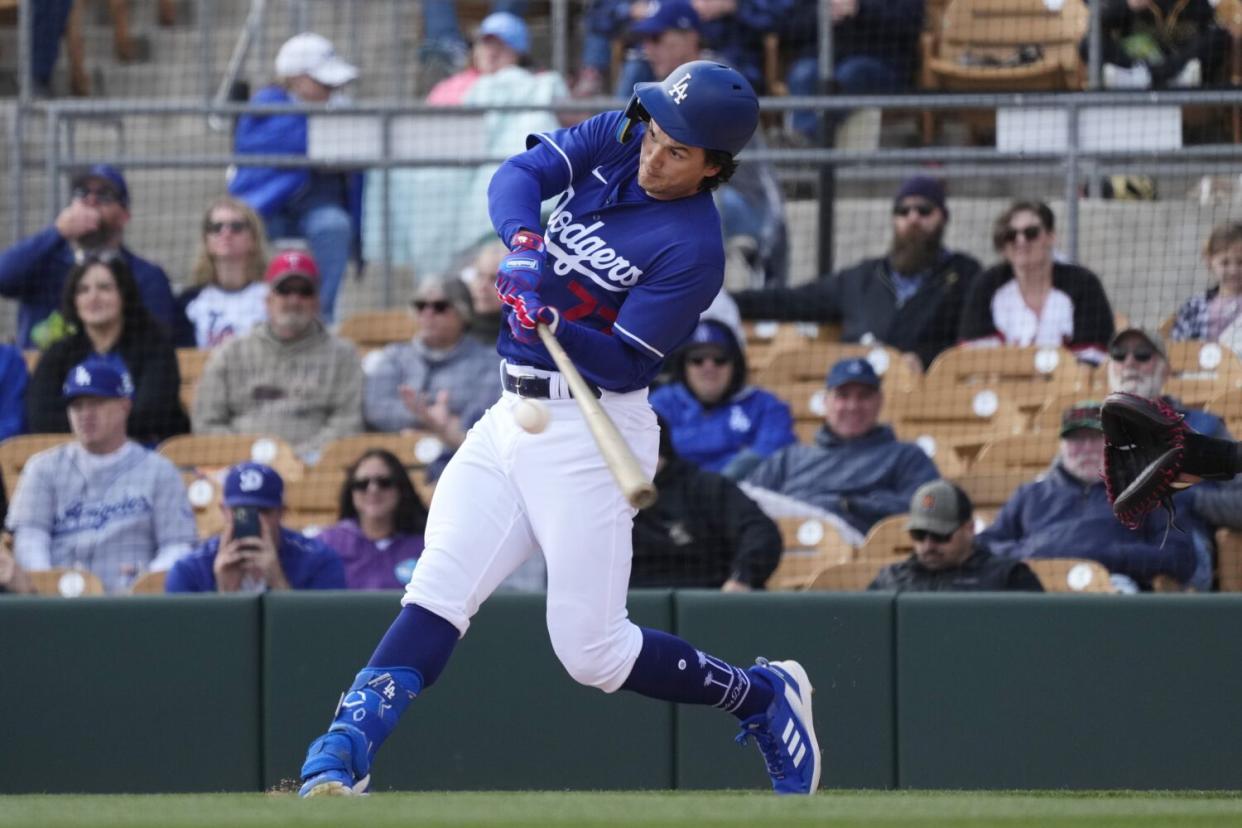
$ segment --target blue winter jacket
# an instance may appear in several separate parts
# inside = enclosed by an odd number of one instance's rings
[[[650,404],[669,424],[673,446],[679,456],[703,469],[735,477],[734,470],[742,469],[738,476],[777,450],[796,442],[790,407],[770,392],[754,387],[744,387],[725,404],[705,408],[683,382],[661,387],[651,395]]]
[[[287,581],[292,589],[346,589],[343,563],[337,553],[319,541],[281,527],[277,554]],[[209,539],[192,552],[176,561],[169,572],[165,584],[165,592],[216,592],[217,588],[213,566],[220,542],[220,536]]]
[[[23,348],[35,347],[31,337],[32,328],[59,309],[67,274],[75,266],[75,255],[72,247],[52,225],[43,230],[18,242],[0,254],[0,295],[19,300],[17,326],[17,344]],[[145,306],[152,316],[170,333],[173,329],[177,311],[168,276],[161,267],[136,255],[123,246],[119,251],[130,268]]]
[[[1138,530],[1129,530],[1114,517],[1102,479],[1086,485],[1068,473],[1058,461],[1044,477],[1020,487],[1001,510],[994,523],[979,536],[994,553],[1022,559],[1065,557],[1087,558],[1098,561],[1111,572],[1126,574],[1142,586],[1149,586],[1153,576],[1164,573],[1184,583],[1190,579],[1196,564],[1194,533],[1207,531],[1190,506],[1189,492],[1176,496],[1177,528],[1170,528],[1163,509],[1154,510]]]
[[[791,444],[765,460],[746,477],[746,482],[789,496],[838,515],[863,534],[884,517],[906,512],[914,492],[920,485],[940,476],[934,462],[915,444],[898,441],[890,427],[881,425],[860,437],[844,441],[825,426],[818,432],[814,445]]]
[[[25,396],[29,379],[27,367],[22,353],[16,346],[0,344],[0,440],[24,433],[26,429],[25,406]]]
[[[310,168],[276,168],[239,165],[228,186],[228,192],[244,201],[266,219],[278,213],[309,187],[314,170]],[[306,155],[308,151],[308,120],[305,114],[294,112],[287,114],[267,114],[243,115],[238,120],[234,136],[235,152],[240,155]],[[349,213],[353,231],[352,253],[356,259],[360,259],[363,177],[361,173],[347,174],[347,204],[343,205]],[[298,103],[283,87],[274,85],[261,89],[250,102],[265,105]]]

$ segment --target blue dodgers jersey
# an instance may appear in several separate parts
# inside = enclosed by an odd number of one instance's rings
[[[720,219],[709,192],[663,202],[647,196],[636,183],[643,129],[624,145],[615,139],[622,112],[603,113],[571,128],[528,136],[528,151],[519,156],[526,168],[536,168],[544,197],[561,192],[544,232],[547,255],[538,292],[545,303],[559,310],[563,319],[614,335],[652,360],[647,371],[629,384],[583,371],[587,379],[608,390],[627,392],[648,386],[664,358],[688,338],[700,316],[720,291],[723,280],[724,258]],[[555,365],[540,342],[524,343],[515,340],[504,325],[498,341],[498,353],[511,363],[555,370]],[[496,228],[506,240],[515,228]],[[493,194],[493,206],[510,193]]]

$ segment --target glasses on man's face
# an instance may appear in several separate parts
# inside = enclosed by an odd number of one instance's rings
[[[219,235],[226,229],[235,234],[241,234],[249,229],[249,224],[241,220],[234,220],[230,221],[220,221],[212,222],[207,225],[207,230],[210,235]]]
[[[388,476],[374,476],[370,477],[355,478],[351,481],[350,486],[353,492],[360,493],[366,492],[373,483],[378,490],[390,490],[394,485],[394,481],[392,477]]]
[[[695,355],[687,358],[688,364],[695,366],[701,366],[708,363],[719,367],[727,365],[731,362],[727,356],[721,355]]]
[[[1015,243],[1020,236],[1030,243],[1040,238],[1044,231],[1043,227],[1039,225],[1032,225],[1022,228],[1010,228],[1006,230],[1002,237],[1003,241],[1007,245]]]
[[[1132,349],[1120,348],[1116,348],[1110,351],[1110,358],[1115,362],[1121,363],[1125,362],[1127,356],[1132,356],[1137,363],[1146,363],[1153,359],[1154,355],[1154,350],[1139,347]]]
[[[445,313],[452,305],[446,300],[414,300],[411,304],[414,309],[417,313],[421,313],[426,310],[430,310],[435,314]]]
[[[935,543],[942,544],[946,543],[952,538],[952,533],[947,534],[943,534],[920,529],[911,529],[908,534],[914,542],[921,542],[925,540],[930,540]]]
[[[73,189],[72,196],[75,200],[80,200],[85,201],[89,199],[98,204],[104,205],[118,203],[120,199],[119,194],[109,188],[98,188],[78,187]]]
[[[898,204],[893,209],[893,215],[899,217],[906,217],[914,213],[923,218],[929,217],[937,208],[930,204],[922,203],[917,203],[913,204]]]
[[[315,296],[315,288],[308,284],[303,282],[282,282],[272,289],[277,295],[284,296],[297,296],[303,298],[309,298]]]

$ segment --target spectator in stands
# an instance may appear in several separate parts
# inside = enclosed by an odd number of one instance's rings
[[[193,284],[176,298],[181,315],[176,344],[181,347],[212,348],[237,335],[246,333],[266,318],[265,302],[267,289],[262,279],[267,262],[264,225],[258,215],[244,202],[228,195],[214,199],[204,214],[200,249],[192,274]]]
[[[1211,0],[1102,0],[1100,8],[1100,26],[1102,30],[1102,81],[1105,88],[1138,89],[1212,85],[1224,79],[1222,71],[1230,48],[1230,35],[1217,23],[1215,5]],[[1084,35],[1080,45],[1080,52],[1086,62],[1089,50],[1089,35]]]
[[[43,0],[31,4],[31,78],[35,95],[41,97],[50,96],[53,73],[60,49],[60,42],[65,31],[74,0]]]
[[[419,53],[422,72],[435,79],[442,78],[465,69],[469,56],[470,48],[462,34],[454,0],[425,0],[421,3],[423,18],[423,40]],[[492,0],[491,13],[505,13],[520,20],[525,16],[528,4],[525,0]]]
[[[36,592],[29,576],[17,562],[8,543],[0,543],[0,594],[28,594]]]
[[[1043,591],[1040,581],[1026,564],[1016,559],[994,555],[975,535],[973,505],[965,492],[953,483],[942,479],[923,484],[910,500],[908,527],[915,551],[908,559],[884,567],[869,586],[869,590],[926,591]]]
[[[833,54],[832,91],[855,95],[895,93],[911,89],[925,10],[924,0],[832,0],[828,3],[833,24],[832,39]],[[781,15],[779,29],[782,53],[789,56],[787,78],[789,93],[795,95],[820,95],[818,56],[819,8],[817,3],[793,2],[786,13]],[[809,140],[816,139],[817,114],[810,109],[793,112],[792,125],[798,134]],[[840,120],[842,113],[829,113],[830,127]]]
[[[333,322],[337,296],[351,252],[360,260],[363,175],[315,165],[301,168],[240,166],[229,183],[228,192],[248,204],[263,217],[269,239],[304,238],[321,271],[320,305],[324,320]],[[276,83],[257,92],[251,102],[267,106],[283,104],[321,105],[342,100],[342,89],[358,77],[358,69],[338,56],[331,42],[316,33],[301,33],[284,42],[275,58]],[[308,119],[304,113],[245,115],[238,119],[234,137],[237,155],[306,155],[308,151]]]
[[[189,432],[189,421],[180,401],[180,374],[175,352],[163,330],[153,322],[141,301],[136,284],[123,258],[113,257],[102,259],[91,257],[70,270],[65,286],[60,315],[74,332],[50,346],[37,363],[26,397],[28,428],[37,433],[69,432],[71,424],[61,397],[61,388],[74,366],[91,356],[108,362],[134,380],[132,401],[129,407],[128,433],[134,440],[151,447],[170,436]]]
[[[12,344],[0,344],[0,441],[26,432],[25,401],[28,383],[28,371],[22,351]]]
[[[346,583],[342,562],[335,552],[316,539],[308,538],[281,525],[284,508],[282,479],[274,469],[258,463],[248,462],[231,467],[226,475],[221,508],[225,515],[224,528],[220,535],[209,539],[173,565],[165,581],[165,591],[171,593],[196,592],[258,592],[297,589],[345,589]]]
[[[1153,400],[1160,400],[1183,416],[1187,426],[1210,437],[1232,440],[1232,436],[1223,420],[1214,414],[1198,409],[1185,407],[1179,400],[1164,393],[1164,385],[1170,374],[1167,349],[1162,338],[1156,332],[1143,328],[1131,327],[1118,332],[1109,343],[1109,361],[1107,371],[1110,392],[1122,391]],[[1188,501],[1198,519],[1209,526],[1242,529],[1242,479],[1226,482],[1205,481],[1177,496],[1177,502]],[[1201,531],[1195,532],[1196,569],[1188,584],[1201,591],[1211,589],[1213,539],[1205,526]]]
[[[732,482],[717,474],[699,469],[677,455],[668,424],[661,419],[660,446],[655,481],[659,494],[658,502],[635,515],[633,530],[634,553],[630,579],[631,587],[718,588],[727,593],[762,589],[779,562],[783,542],[776,524]]]
[[[1205,292],[1189,299],[1177,311],[1170,337],[1175,341],[1200,340],[1219,342],[1242,355],[1242,256],[1242,221],[1229,221],[1214,228],[1205,244],[1204,259],[1211,274],[1216,283]]]
[[[501,312],[503,305],[496,290],[496,274],[501,261],[508,251],[503,242],[493,239],[474,248],[467,264],[460,270],[460,277],[468,286],[471,299],[472,318],[469,328],[469,333],[490,348],[494,348],[502,323]]]
[[[153,318],[171,332],[176,316],[175,303],[167,275],[161,267],[136,255],[123,244],[124,231],[130,220],[130,197],[125,179],[115,167],[99,163],[76,175],[72,182],[72,199],[49,227],[15,244],[0,254],[0,295],[19,300],[17,323],[17,344],[23,348],[46,347],[66,334],[64,321],[57,313],[67,274],[74,265],[93,255],[101,258],[116,257],[123,259],[137,284],[141,300]]]
[[[1084,361],[1098,363],[1104,360],[1106,345],[1113,335],[1113,313],[1098,276],[1084,267],[1055,260],[1054,214],[1043,202],[1018,201],[1000,215],[993,225],[993,246],[1006,260],[980,274],[967,295],[961,319],[959,338],[970,345],[1000,345],[1068,347]]]
[[[341,488],[339,504],[339,522],[321,532],[316,538],[337,553],[344,565],[346,586],[350,589],[402,589],[408,581],[423,550],[427,509],[419,497],[399,459],[390,452],[380,449],[371,449],[362,454],[349,470]]]
[[[842,340],[849,342],[879,341],[911,356],[906,359],[921,372],[939,353],[957,342],[962,306],[967,292],[980,269],[980,264],[967,254],[946,249],[942,240],[950,217],[943,183],[927,176],[914,176],[904,181],[895,195],[892,210],[892,239],[887,256],[862,261],[836,273],[821,275],[817,281],[791,289],[748,290],[733,295],[744,318],[842,323]]]
[[[760,287],[766,284],[784,284],[787,274],[787,233],[784,215],[784,203],[779,182],[771,165],[764,161],[749,161],[740,165],[728,183],[716,189],[712,195],[721,216],[726,250],[726,285],[733,288]],[[701,48],[699,15],[689,0],[666,0],[648,5],[646,14],[631,23],[630,34],[642,41],[644,54],[656,81],[662,81],[676,68],[692,61],[703,59],[722,61],[721,57]],[[765,151],[766,144],[761,131],[757,131],[746,147],[752,151]]]
[[[92,356],[71,369],[62,391],[74,440],[32,456],[21,473],[6,520],[7,527],[14,532],[14,549],[18,563],[28,571],[70,566],[87,570],[99,577],[109,593],[124,592],[143,572],[164,570],[191,548],[196,536],[195,522],[181,476],[171,461],[127,439],[126,426],[132,404],[133,385],[128,374],[113,363]]]
[[[813,445],[790,445],[766,459],[747,476],[746,482],[799,500],[835,515],[864,535],[881,518],[903,512],[917,487],[939,476],[935,464],[917,445],[898,441],[891,427],[878,423],[883,401],[880,379],[866,359],[852,358],[834,363],[827,378],[825,425],[817,435]]]
[[[362,372],[355,346],[329,333],[319,315],[318,295],[320,275],[313,257],[302,251],[284,251],[273,257],[265,273],[267,320],[242,336],[235,337],[216,349],[208,360],[196,391],[192,418],[195,433],[268,433],[289,441],[304,459],[315,459],[327,441],[362,431]]]
[[[499,358],[493,349],[467,334],[473,312],[468,288],[457,277],[423,283],[416,291],[410,305],[418,321],[417,332],[410,342],[391,344],[369,360],[363,402],[365,420],[372,430],[391,432],[417,428],[434,433],[450,452],[460,445],[468,429],[501,394],[498,379]]]
[[[1033,558],[1084,558],[1096,560],[1114,574],[1123,576],[1142,588],[1149,589],[1155,576],[1169,576],[1184,584],[1189,581],[1197,565],[1193,532],[1202,530],[1197,518],[1183,510],[1178,513],[1179,530],[1171,531],[1168,518],[1153,511],[1136,531],[1127,528],[1117,520],[1109,503],[1102,476],[1104,449],[1098,402],[1085,401],[1066,409],[1062,417],[1060,449],[1051,469],[1033,482],[1022,485],[1006,503],[993,524],[979,537],[996,554],[1022,560]]]
[[[796,441],[790,407],[770,392],[747,384],[747,364],[739,341],[725,324],[711,319],[699,322],[688,343],[672,357],[672,382],[653,392],[650,402],[653,408],[663,418],[679,457],[701,468],[735,480],[742,478],[767,456]]]
[[[447,272],[454,257],[484,240],[496,238],[488,211],[487,190],[497,164],[475,166],[389,170],[388,202],[378,182],[381,171],[372,172],[372,185],[367,187],[365,252],[369,258],[383,259],[386,243],[392,263],[413,267],[418,274]],[[569,96],[565,82],[557,72],[533,71],[523,65],[530,48],[530,35],[521,18],[503,11],[484,18],[472,50],[474,73],[464,78],[451,78],[432,91],[427,103],[484,108],[518,102],[535,106],[547,105]],[[527,135],[555,130],[560,125],[554,112],[537,110],[500,110],[477,115],[477,125],[459,126],[453,149],[468,155],[505,157],[524,151]],[[384,210],[388,216],[388,239],[382,236]],[[467,148],[457,150],[468,139]]]

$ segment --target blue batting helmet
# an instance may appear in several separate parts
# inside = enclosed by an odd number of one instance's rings
[[[626,119],[618,133],[618,139],[623,143],[629,140],[634,122],[653,120],[673,139],[686,145],[738,154],[750,140],[758,124],[759,106],[756,94],[747,80],[737,71],[726,65],[711,61],[699,60],[684,64],[671,72],[663,82],[635,83],[634,93],[625,110]]]

